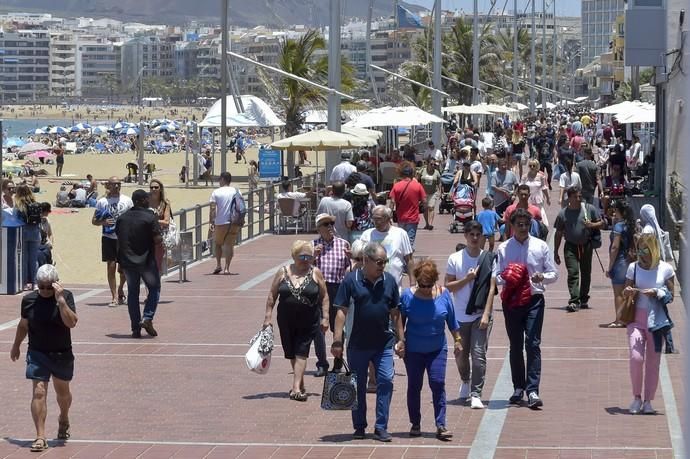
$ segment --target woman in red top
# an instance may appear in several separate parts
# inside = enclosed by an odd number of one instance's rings
[[[414,249],[414,243],[418,225],[420,220],[419,216],[420,204],[426,202],[426,194],[422,185],[414,178],[415,168],[413,163],[409,162],[403,162],[398,166],[399,181],[395,183],[389,195],[396,213],[398,226],[406,231],[410,240],[411,245]]]

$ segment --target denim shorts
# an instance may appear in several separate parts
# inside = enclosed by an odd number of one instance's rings
[[[609,274],[612,285],[621,285],[625,284],[626,279],[626,275],[629,264],[624,258],[618,258],[615,262]]]
[[[71,381],[73,377],[74,367],[74,357],[71,351],[55,353],[46,353],[34,350],[28,350],[26,356],[26,378],[34,380],[49,381],[51,376],[66,381]]]

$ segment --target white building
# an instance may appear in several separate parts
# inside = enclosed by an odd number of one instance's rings
[[[50,38],[48,30],[20,30],[10,32],[0,31],[0,103],[9,102],[29,102],[47,96],[49,91],[50,77],[49,48]]]
[[[596,57],[608,51],[616,20],[619,15],[624,14],[625,0],[581,0],[581,17],[582,49],[582,64],[587,65]]]

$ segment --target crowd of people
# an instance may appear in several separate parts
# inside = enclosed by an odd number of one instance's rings
[[[407,380],[406,398],[411,437],[422,436],[420,396],[426,372],[432,397],[435,437],[444,442],[453,439],[446,420],[447,329],[453,338],[452,351],[461,382],[456,394],[473,409],[483,409],[488,347],[498,295],[508,340],[513,393],[505,395],[509,403],[541,410],[541,336],[548,285],[558,280],[562,242],[570,296],[565,309],[572,313],[588,308],[593,253],[602,243],[601,229],[611,228],[607,275],[611,280],[615,309],[611,328],[626,327],[630,345],[631,414],[652,414],[662,348],[674,353],[669,308],[674,296],[674,273],[667,233],[660,227],[652,206],[643,205],[638,222],[625,198],[626,178],[637,177],[646,161],[636,138],[625,147],[616,123],[603,124],[587,115],[497,122],[490,131],[450,129],[442,150],[431,142],[421,155],[409,147],[383,155],[366,151],[343,155],[330,177],[329,193],[319,201],[314,219],[318,236],[312,240],[296,240],[291,247],[292,262],[275,271],[266,302],[263,328],[271,326],[275,315],[284,355],[293,369],[289,400],[306,403],[305,375],[312,341],[316,355],[316,377],[348,367],[357,375],[358,406],[352,412],[353,439],[367,438],[367,392],[376,392],[374,439],[387,443],[393,440],[387,429],[394,384],[394,355],[404,360]],[[127,301],[133,338],[140,337],[142,327],[151,337],[158,334],[153,324],[160,293],[160,274],[164,260],[163,242],[171,221],[170,202],[165,198],[163,182],[151,180],[149,192],[137,189],[130,198],[120,194],[120,179],[112,176],[105,185],[106,195],[97,200],[92,224],[102,227],[102,253],[114,307]],[[69,438],[69,381],[74,367],[68,330],[77,324],[72,295],[60,286],[54,267],[32,261],[30,281],[39,291],[24,297],[20,322],[10,356],[19,358],[19,346],[28,333],[27,378],[34,380],[37,440],[31,447],[40,452],[45,446],[45,391],[51,375],[60,401],[60,438]],[[425,231],[434,231],[435,206],[462,186],[471,190],[471,217],[461,222],[465,240],[448,257],[444,277],[434,260],[414,257],[417,232],[422,217]],[[216,266],[212,273],[229,275],[235,244],[247,211],[240,192],[232,184],[231,174],[220,173],[220,186],[210,195],[210,239],[214,242]],[[32,200],[29,185],[18,185],[15,197],[3,180],[3,205],[13,206],[30,227],[28,205]],[[545,241],[550,228],[546,215],[552,202],[552,183],[557,177],[559,190],[553,252]],[[286,180],[278,197],[294,199],[294,214],[312,192],[293,191]],[[397,177],[386,190],[384,177],[377,172],[386,161],[395,164]],[[50,303],[50,320],[34,311],[40,302]],[[148,288],[143,315],[139,303],[140,281]],[[38,337],[41,327],[56,330],[49,343]],[[28,253],[38,252],[37,235],[26,239]],[[329,362],[326,345],[329,330],[333,363]],[[634,306],[632,319],[625,314]]]

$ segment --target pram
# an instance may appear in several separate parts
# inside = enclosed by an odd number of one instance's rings
[[[472,186],[465,184],[460,184],[451,192],[453,205],[453,216],[454,218],[449,227],[449,231],[452,233],[462,232],[464,228],[465,223],[473,219],[475,212],[475,192]]]
[[[453,201],[451,193],[451,190],[454,177],[454,173],[446,171],[442,173],[441,178],[442,193],[440,198],[439,207],[438,213],[442,215],[444,211],[451,213],[453,209]]]

